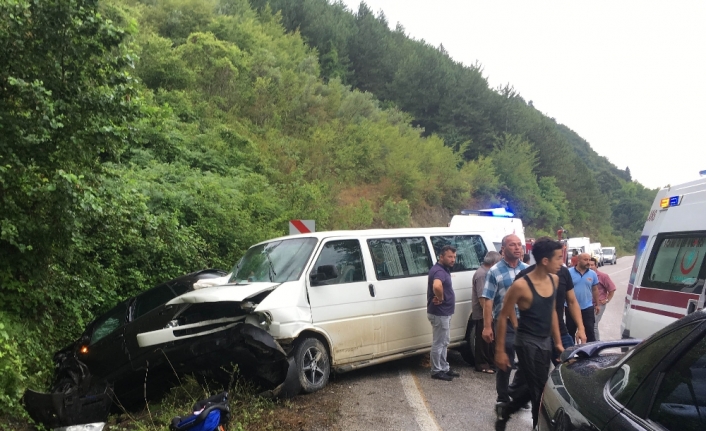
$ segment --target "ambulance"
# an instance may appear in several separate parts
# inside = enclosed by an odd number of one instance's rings
[[[649,213],[639,241],[629,281],[621,325],[622,338],[645,338],[681,317],[704,308],[704,283],[706,273],[706,177],[683,184],[664,188],[659,191]]]
[[[503,208],[491,208],[493,209],[470,210],[462,210],[460,215],[454,215],[451,220],[448,226],[455,229],[465,229],[471,231],[481,231],[486,233],[491,239],[496,250],[500,253],[502,239],[507,235],[514,234],[519,237],[523,246],[523,251],[526,251],[526,241],[524,227],[521,219],[515,218],[513,213]]]

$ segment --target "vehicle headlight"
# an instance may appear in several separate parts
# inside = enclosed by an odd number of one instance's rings
[[[259,327],[266,330],[268,329],[272,321],[272,317],[269,312],[259,312],[250,314],[246,317],[245,322],[246,323]]]

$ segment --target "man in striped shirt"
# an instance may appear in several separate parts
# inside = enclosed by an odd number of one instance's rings
[[[484,319],[483,339],[488,343],[494,342],[495,329],[505,294],[514,281],[518,273],[528,266],[521,261],[523,255],[522,242],[516,234],[506,235],[502,240],[502,251],[503,259],[488,270],[486,281],[482,296],[485,300],[483,305]],[[503,370],[498,369],[496,377],[497,402],[506,403],[510,401],[509,390],[509,382],[511,369]],[[511,324],[507,325],[507,331],[505,341],[505,350],[509,359],[510,366],[514,365],[515,354],[514,349],[514,330],[517,326],[517,314],[510,318]]]

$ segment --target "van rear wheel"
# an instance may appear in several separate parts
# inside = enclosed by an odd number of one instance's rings
[[[311,393],[317,391],[325,387],[329,379],[330,371],[330,359],[326,348],[321,341],[316,338],[303,338],[297,345],[294,358],[296,363],[300,384],[304,393]]]

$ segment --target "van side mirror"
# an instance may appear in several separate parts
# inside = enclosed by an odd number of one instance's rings
[[[321,285],[323,281],[331,280],[338,278],[338,273],[335,265],[324,265],[317,267],[316,271],[309,274],[311,285],[314,286]]]

